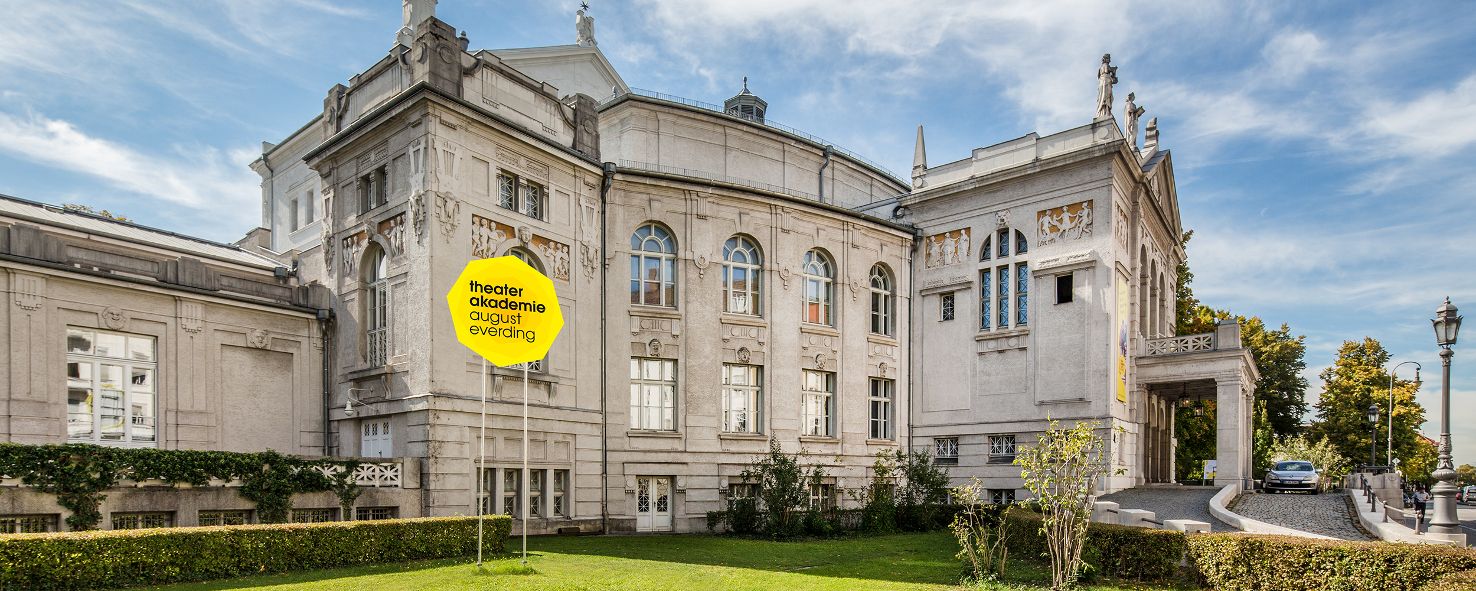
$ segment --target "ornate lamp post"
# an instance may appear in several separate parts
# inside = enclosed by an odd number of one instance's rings
[[[1457,314],[1457,308],[1447,299],[1436,311],[1436,317],[1432,321],[1441,358],[1443,378],[1442,395],[1441,432],[1438,449],[1438,464],[1433,476],[1438,482],[1432,489],[1436,510],[1428,528],[1431,533],[1450,534],[1461,534],[1456,511],[1455,498],[1457,488],[1453,482],[1457,476],[1453,465],[1450,432],[1450,374],[1451,360],[1454,354],[1451,348],[1456,342],[1462,317]]]
[[[1367,415],[1372,429],[1369,467],[1371,472],[1376,463],[1376,454],[1377,432],[1379,416],[1379,410],[1376,404],[1370,404],[1367,411]]]
[[[1421,384],[1420,373],[1422,367],[1418,362],[1410,361],[1406,361],[1396,365],[1390,372],[1389,400],[1386,463],[1392,467],[1396,464],[1392,454],[1392,439],[1394,407],[1394,392],[1395,374],[1399,367],[1408,364],[1412,364],[1416,367],[1415,384],[1417,391]]]

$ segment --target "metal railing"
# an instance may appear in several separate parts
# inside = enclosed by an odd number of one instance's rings
[[[369,330],[367,335],[368,347],[368,363],[372,366],[382,366],[386,364],[388,355],[389,329],[385,327]]]
[[[896,182],[907,185],[903,178],[888,168],[872,160],[837,145],[830,141],[767,118],[762,120],[746,117],[740,118],[796,136],[823,146],[828,145],[835,151],[890,176]],[[666,101],[727,115],[738,117],[727,113],[724,108],[718,105],[645,89],[631,87],[628,93],[616,93],[600,102],[599,106],[602,107],[628,94]]]
[[[1195,352],[1212,351],[1216,349],[1215,336],[1214,333],[1178,336],[1147,340],[1147,356],[1179,354]]]

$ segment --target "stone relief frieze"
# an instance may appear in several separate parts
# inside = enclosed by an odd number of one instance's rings
[[[963,262],[968,259],[971,247],[971,228],[966,228],[932,235],[925,238],[926,248],[926,259],[925,266],[930,269]]]
[[[498,245],[514,237],[516,232],[513,227],[479,215],[473,214],[471,231],[472,235],[472,254],[474,258],[489,258],[495,256]]]
[[[404,240],[404,226],[405,214],[401,213],[381,221],[377,226],[377,231],[380,235],[384,236],[394,249],[397,255],[403,254],[405,245]]]
[[[1093,225],[1092,201],[1089,200],[1037,212],[1038,232],[1038,244],[1045,245],[1069,239],[1078,239],[1091,236]]]
[[[546,265],[551,278],[568,281],[570,273],[570,246],[541,236],[534,235],[531,244],[532,248],[541,256]]]
[[[418,193],[413,193],[409,200],[409,204],[410,224],[414,233],[417,244],[423,244],[426,220],[426,196],[423,191]]]
[[[362,254],[368,242],[366,233],[362,231],[341,238],[342,268],[344,275],[350,277],[355,274]]]
[[[436,216],[442,236],[448,245],[453,238],[459,222],[460,202],[454,195],[446,192],[435,192]]]

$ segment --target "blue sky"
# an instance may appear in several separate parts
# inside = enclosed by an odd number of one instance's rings
[[[1476,156],[1476,12],[1463,3],[1091,2],[898,3],[807,0],[593,2],[600,47],[630,85],[716,103],[738,91],[742,76],[770,104],[770,118],[827,138],[905,174],[910,168],[915,125],[925,124],[931,164],[964,158],[971,149],[1038,131],[1043,134],[1086,123],[1093,113],[1096,63],[1105,51],[1119,68],[1118,100],[1131,90],[1160,124],[1163,145],[1175,153],[1183,222],[1196,233],[1189,250],[1197,294],[1210,305],[1289,324],[1307,337],[1310,389],[1342,340],[1374,336],[1402,360],[1423,362],[1428,434],[1438,433],[1438,360],[1428,319],[1446,294],[1476,317]],[[258,179],[246,166],[260,151],[260,140],[281,140],[318,112],[327,89],[375,62],[389,49],[400,20],[400,2],[327,0],[0,2],[0,192],[42,201],[83,203],[123,213],[140,222],[230,242],[260,222]],[[572,43],[574,2],[441,1],[436,15],[468,33],[474,49]],[[1462,346],[1457,353],[1453,413],[1457,460],[1476,463],[1476,347]],[[1476,343],[1476,325],[1463,342]]]

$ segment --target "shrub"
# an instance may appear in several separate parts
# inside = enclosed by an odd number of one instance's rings
[[[228,578],[260,573],[274,573],[389,562],[470,555],[476,553],[476,517],[451,517],[370,521],[102,531],[0,535],[0,589],[54,590],[128,586]],[[488,533],[483,544],[485,552],[502,553],[511,530],[511,517],[486,516]]]
[[[806,532],[812,491],[820,486],[825,474],[823,468],[817,465],[807,465],[801,462],[807,455],[804,450],[792,455],[784,453],[776,440],[771,439],[769,453],[756,457],[754,463],[741,473],[742,480],[756,485],[758,508],[762,513],[763,534],[775,539],[793,538]]]
[[[1377,542],[1351,542],[1290,537],[1230,534],[1190,535],[1187,540],[1189,556],[1206,586],[1222,591],[1273,589],[1291,591],[1332,589],[1356,591],[1384,591],[1415,589],[1444,573],[1476,569],[1476,551],[1446,546],[1400,544]],[[1470,585],[1449,588],[1471,589]]]
[[[1476,588],[1476,570],[1467,570],[1447,574],[1432,580],[1420,587],[1418,591],[1469,591]]]
[[[955,514],[950,528],[961,548],[955,557],[964,560],[966,581],[984,581],[1004,576],[1008,552],[1006,540],[1007,531],[1003,517],[1009,510],[1008,506],[985,504],[983,500],[984,490],[976,476],[969,485],[954,488],[954,496],[963,503],[963,509]]]
[[[1080,421],[1070,428],[1062,427],[1058,420],[1048,418],[1048,426],[1034,444],[1018,451],[1013,464],[1020,467],[1025,488],[1031,492],[1041,507],[1040,531],[1043,535],[1052,572],[1052,590],[1060,590],[1074,585],[1082,573],[1086,534],[1091,513],[1090,494],[1096,482],[1108,472],[1104,440],[1094,432],[1100,424],[1094,421]]]
[[[1181,532],[1097,523],[1091,523],[1086,530],[1086,542],[1082,560],[1095,572],[1119,578],[1149,581],[1166,581],[1175,579],[1187,550],[1188,536]],[[1042,514],[1016,509],[1006,513],[1004,533],[1008,550],[1018,555],[1044,558],[1048,555],[1046,539],[1041,530]]]

